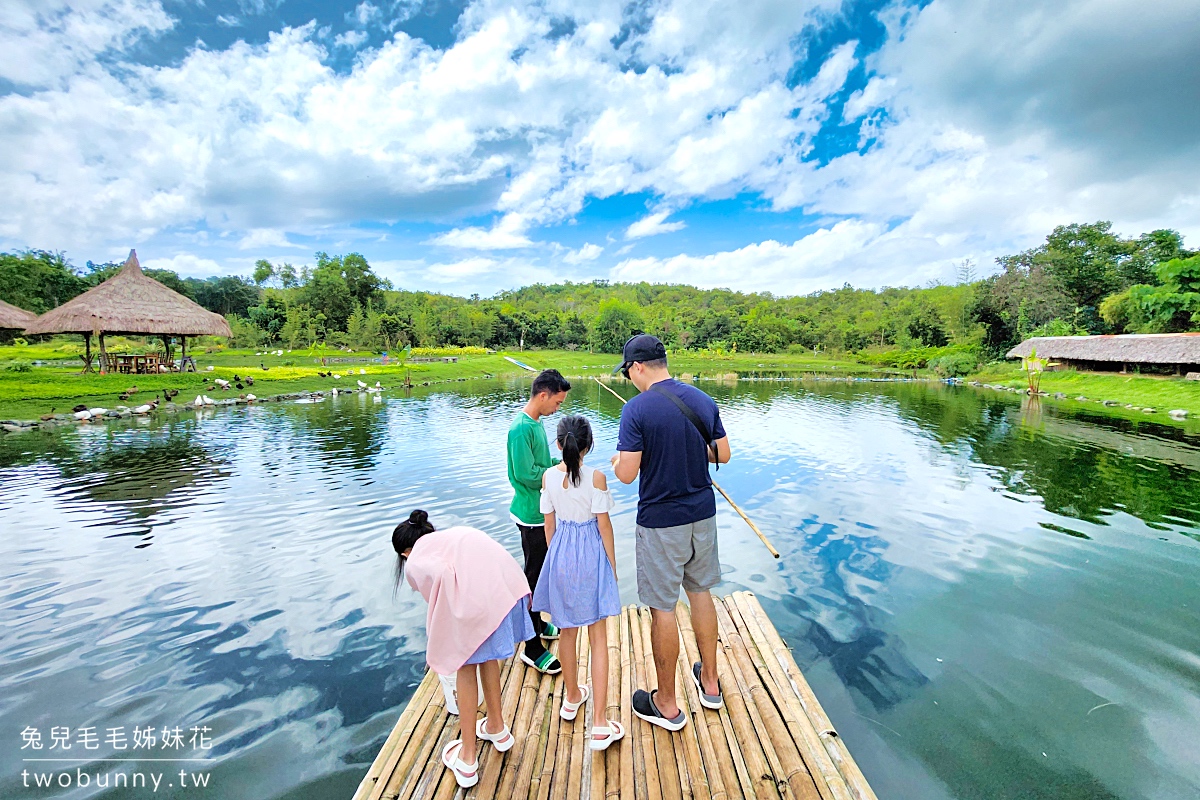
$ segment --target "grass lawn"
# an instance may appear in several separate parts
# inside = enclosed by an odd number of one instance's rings
[[[1175,409],[1188,410],[1190,428],[1200,416],[1200,382],[1174,377],[1129,374],[1082,372],[1071,370],[1044,372],[1041,379],[1040,389],[1051,394],[1062,392],[1068,399],[1058,401],[1048,398],[1051,402],[1061,402],[1130,418],[1145,419],[1149,417],[1156,422],[1172,423],[1166,412]],[[994,366],[969,378],[983,382],[1021,388],[1027,387],[1026,377],[1017,364]],[[1157,414],[1147,415],[1140,410],[1126,409],[1125,405],[1156,409]],[[1122,405],[1106,408],[1100,404],[1105,400],[1117,401]],[[1074,399],[1080,395],[1089,399],[1083,402]]]
[[[228,350],[210,353],[192,349],[199,373],[143,375],[80,375],[81,362],[72,343],[57,339],[43,345],[0,346],[0,419],[34,419],[54,408],[61,414],[80,404],[112,408],[119,404],[134,406],[152,400],[155,393],[169,388],[180,390],[176,402],[190,401],[200,392],[217,399],[250,392],[259,397],[339,387],[354,388],[357,380],[392,388],[402,385],[408,375],[414,384],[530,374],[503,358],[507,354],[538,369],[553,367],[570,376],[607,375],[620,360],[617,355],[564,351],[534,351],[460,356],[458,363],[393,363],[386,365],[375,362],[337,363],[332,358],[377,359],[378,353],[300,350],[260,356],[251,350]],[[808,355],[773,355],[739,354],[723,356],[690,354],[671,357],[672,371],[703,376],[735,372],[742,373],[818,372],[834,374],[879,374],[887,372],[861,364]],[[214,377],[232,381],[234,376],[255,378],[253,387],[226,392],[211,389]],[[28,371],[12,371],[12,366],[41,360],[55,365],[30,366]],[[127,401],[118,400],[118,395],[134,385],[139,391]],[[336,372],[343,376],[340,381],[319,377],[318,372]],[[321,355],[331,360],[326,367],[318,363]]]

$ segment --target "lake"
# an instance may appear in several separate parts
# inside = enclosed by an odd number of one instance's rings
[[[1165,426],[1075,415],[965,388],[924,384],[763,382],[701,385],[719,400],[734,454],[717,476],[783,554],[775,562],[751,531],[718,497],[724,592],[745,588],[756,592],[880,798],[1196,798],[1200,785],[1200,438]],[[390,529],[415,506],[427,509],[436,525],[469,524],[489,532],[520,559],[518,532],[508,520],[504,444],[508,423],[522,404],[528,384],[480,381],[383,399],[347,395],[323,402],[212,410],[0,438],[0,797],[144,797],[150,789],[97,789],[95,775],[161,769],[169,776],[155,796],[348,800],[424,672],[424,602],[404,585],[394,594]],[[604,466],[615,447],[619,403],[593,383],[575,389],[563,410],[590,416],[598,439],[589,463]],[[614,518],[623,601],[635,602],[633,539],[636,489],[617,485]],[[53,770],[88,786],[35,790],[22,783]],[[165,788],[181,767],[210,781],[208,791]],[[142,759],[136,767],[99,758]]]

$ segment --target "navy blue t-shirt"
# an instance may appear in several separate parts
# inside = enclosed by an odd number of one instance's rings
[[[653,390],[637,394],[623,407],[617,450],[629,452],[641,452],[637,525],[658,528],[692,523],[715,516],[716,511],[706,444],[694,425],[671,399]],[[717,405],[706,393],[690,385],[670,379],[656,383],[682,399],[710,429],[714,440],[726,437]]]

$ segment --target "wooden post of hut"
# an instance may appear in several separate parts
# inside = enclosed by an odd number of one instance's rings
[[[131,251],[128,260],[118,273],[104,282],[36,319],[26,330],[33,335],[64,333],[75,333],[85,336],[85,371],[91,371],[90,337],[95,333],[99,337],[101,353],[101,370],[108,371],[105,334],[145,336],[180,337],[186,354],[186,337],[207,335],[231,337],[232,333],[224,317],[203,308],[191,300],[147,276],[141,271],[135,251]]]

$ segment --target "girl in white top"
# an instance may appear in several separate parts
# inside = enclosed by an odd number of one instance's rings
[[[589,744],[591,750],[603,750],[626,734],[619,722],[605,719],[608,661],[606,618],[620,614],[620,601],[616,582],[613,531],[608,512],[615,506],[603,474],[582,464],[593,443],[590,425],[582,416],[567,416],[559,422],[556,439],[564,461],[544,474],[540,505],[545,521],[548,551],[533,599],[532,610],[550,612],[552,623],[561,629],[559,653],[565,689],[560,717],[573,721],[582,705],[592,696],[593,722]],[[580,627],[587,627],[590,641],[592,688],[578,683],[576,639]]]

